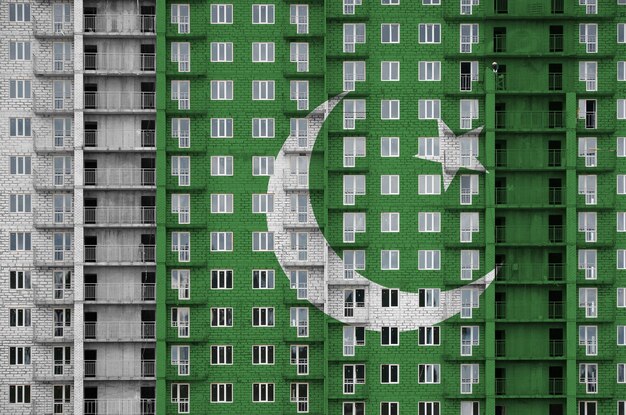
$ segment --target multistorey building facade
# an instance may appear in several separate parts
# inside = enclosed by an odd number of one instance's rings
[[[358,414],[398,415],[624,414],[626,346],[624,220],[626,107],[626,2],[619,0],[541,0],[526,2],[499,0],[396,0],[184,2],[173,0],[158,3],[157,128],[157,231],[158,319],[157,348],[159,413]]]
[[[156,369],[155,198],[155,64],[155,2],[118,1],[106,2],[6,1],[1,4],[0,46],[4,71],[0,77],[2,96],[2,170],[1,231],[2,251],[0,278],[2,285],[0,306],[2,334],[0,355],[3,376],[0,380],[0,414],[154,414]]]

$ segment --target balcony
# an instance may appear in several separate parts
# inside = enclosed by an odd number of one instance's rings
[[[33,249],[33,262],[36,267],[74,267],[74,259],[73,250],[65,251],[55,251],[52,246],[48,248],[37,248]]]
[[[35,227],[44,229],[47,228],[72,228],[74,225],[74,216],[72,212],[55,212],[48,209],[41,209],[33,208],[33,223]]]
[[[74,300],[74,293],[72,285],[52,286],[47,284],[45,285],[33,285],[33,303],[36,305],[60,305],[73,304]]]
[[[564,128],[564,111],[526,112],[518,112],[496,111],[495,128],[499,130],[514,132],[543,131],[551,131]]]
[[[86,380],[139,380],[155,378],[155,360],[118,360],[108,361],[103,358],[98,360],[84,360],[84,375]]]
[[[32,55],[33,72],[37,75],[44,75],[59,76],[64,75],[73,77],[74,69],[73,61],[71,59],[67,60],[53,58],[52,56],[47,56],[43,58],[35,54],[36,55]]]
[[[502,301],[496,301],[495,304],[495,319],[506,319],[506,302]]]
[[[506,379],[504,378],[495,378],[495,391],[496,395],[505,395],[506,393]]]
[[[33,380],[45,382],[69,382],[73,381],[74,374],[73,363],[60,360],[62,361],[52,361],[46,364],[36,362],[32,364],[33,376],[32,374]]]
[[[40,170],[33,170],[33,188],[40,190],[72,190],[74,187],[74,179],[73,174],[53,174],[52,169],[44,169]]]
[[[119,189],[122,188],[143,188],[155,186],[155,169],[151,168],[98,168],[94,169],[86,168],[84,171],[84,184],[86,187],[109,188]]]
[[[36,130],[33,134],[33,142],[34,150],[39,153],[68,152],[74,152],[74,146],[73,148],[74,141],[72,135],[37,134]]]
[[[551,339],[549,342],[549,353],[550,357],[563,357],[564,355],[564,341],[562,340]]]
[[[564,151],[560,149],[549,149],[542,151],[538,151],[535,149],[496,149],[496,168],[501,169],[528,170],[536,170],[547,169],[549,170],[563,168]]]
[[[548,302],[548,318],[551,319],[563,319],[564,313],[564,303],[560,301],[552,301]]]
[[[495,356],[498,357],[504,357],[506,354],[506,341],[501,339],[496,339],[495,342]]]
[[[94,284],[86,283],[84,286],[84,296],[85,302],[96,303],[113,303],[118,304],[155,302],[155,283],[102,283]]]
[[[34,113],[44,115],[67,114],[73,113],[74,109],[74,101],[71,97],[57,98],[53,97],[52,94],[45,96],[39,95],[34,92],[32,93],[33,105],[33,109]]]
[[[565,264],[549,263],[514,263],[512,264],[497,264],[496,269],[496,281],[500,282],[523,283],[535,283],[563,281],[565,273]]]
[[[554,206],[558,207],[563,205],[564,201],[563,192],[563,188],[551,187],[542,189],[534,187],[529,189],[518,190],[513,187],[495,187],[495,202],[498,208],[508,207],[513,208],[519,207],[528,208],[542,208],[548,206]]]
[[[84,208],[84,222],[85,226],[92,227],[150,227],[154,226],[156,217],[155,207],[147,207],[135,206],[125,207],[107,206],[105,207],[88,207]]]
[[[564,379],[562,378],[550,378],[549,381],[549,394],[552,395],[563,395],[564,393]]]
[[[107,342],[117,342],[121,341],[128,342],[142,342],[155,340],[156,328],[154,321],[148,322],[109,321],[104,322],[84,322],[84,337],[86,341]]]
[[[517,76],[507,73],[499,73],[496,77],[496,89],[497,93],[520,93],[524,94],[529,93],[539,93],[558,92],[563,90],[564,81],[568,85],[572,85],[571,79],[564,79],[562,73],[553,72],[541,74],[539,73],[534,74],[536,82],[528,83],[528,74],[520,74]]]
[[[156,414],[156,403],[155,399],[84,399],[84,415],[152,415]]]
[[[137,151],[154,150],[156,146],[156,139],[155,130],[107,130],[85,130],[84,137],[84,151]]]
[[[495,225],[495,240],[496,244],[504,244],[526,246],[539,246],[559,243],[563,243],[564,239],[564,227],[561,225],[551,225],[546,228],[544,232],[529,234],[529,227],[519,226],[509,226]]]
[[[68,21],[60,21],[62,22],[55,21],[51,18],[45,18],[37,19],[33,16],[31,16],[34,36],[40,38],[55,38],[72,37],[74,33],[73,19],[68,19]]]
[[[86,265],[142,265],[155,263],[155,245],[84,245],[84,260]]]
[[[110,74],[114,75],[127,74],[141,74],[147,72],[155,72],[155,53],[84,53],[83,68],[86,74]]]
[[[309,177],[308,172],[298,173],[294,173],[289,169],[283,169],[283,188],[286,190],[307,190],[309,187]]]
[[[65,343],[73,343],[74,339],[74,334],[73,327],[69,326],[61,326],[55,328],[54,323],[50,320],[39,325],[33,325],[33,342],[42,344]]]
[[[117,113],[136,112],[140,111],[150,113],[155,112],[156,107],[155,92],[118,91],[109,91],[105,92],[84,92],[84,110],[90,112]]]
[[[113,14],[95,14],[87,15],[83,15],[83,26],[84,34],[90,36],[96,36],[100,35],[109,36],[155,36],[155,15],[149,15]]]

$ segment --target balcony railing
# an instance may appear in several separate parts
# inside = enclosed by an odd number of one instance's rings
[[[497,264],[496,269],[496,279],[499,281],[525,282],[536,281],[542,281],[546,282],[553,281],[562,281],[564,276],[564,264],[558,263],[515,263],[511,264]]]
[[[95,168],[97,169],[86,168],[84,171],[84,186],[111,187],[134,187],[155,186],[155,169],[151,168],[122,168],[118,169],[110,168]]]
[[[496,166],[499,168],[522,168],[526,169],[533,168],[549,168],[562,166],[563,150],[559,149],[549,149],[542,151],[537,151],[533,149],[496,149]]]
[[[495,341],[495,356],[498,357],[504,357],[506,354],[506,341],[500,339]]]
[[[84,336],[85,340],[108,341],[114,342],[119,341],[137,341],[154,340],[156,331],[155,322],[139,322],[117,321],[101,322],[84,322]]]
[[[84,374],[85,378],[128,379],[134,379],[155,378],[155,360],[120,360],[108,361],[105,359],[97,360],[84,360]]]
[[[155,223],[155,207],[143,207],[139,206],[129,207],[123,207],[108,206],[104,207],[84,207],[84,223],[96,225],[146,225]]]
[[[60,21],[62,22],[55,21],[51,18],[46,18],[38,19],[31,15],[34,35],[37,37],[66,37],[73,36],[74,32],[73,19],[69,19],[69,21]]]
[[[526,190],[524,192],[518,191],[513,188],[501,187],[495,187],[495,199],[496,205],[525,206],[531,206],[535,205],[539,207],[546,205],[561,205],[563,202],[563,188],[550,187],[548,188],[539,188],[539,187]]]
[[[553,339],[549,341],[549,351],[550,357],[560,357],[564,356],[564,341],[562,340],[555,340]]]
[[[542,80],[541,78],[537,79],[537,82],[529,83],[527,74],[520,74],[516,76],[508,73],[498,73],[496,79],[496,90],[503,92],[509,91],[512,92],[525,92],[536,91],[540,92],[553,91],[559,91],[563,89],[563,74],[554,72],[552,73],[547,73],[547,77]]]
[[[83,69],[86,71],[96,71],[115,73],[127,73],[155,71],[155,53],[84,53],[84,65]]]
[[[502,395],[506,394],[506,379],[504,378],[496,378],[495,381],[495,389],[496,395]]]
[[[92,148],[112,150],[135,150],[145,148],[155,148],[156,144],[156,139],[155,130],[112,130],[107,129],[103,130],[85,130],[84,140],[85,150],[88,150]]]
[[[510,129],[520,131],[544,130],[549,129],[564,128],[564,111],[526,112],[518,112],[496,111],[496,120],[495,124],[496,129]]]
[[[525,244],[536,245],[558,243],[562,243],[564,236],[564,227],[561,225],[551,225],[547,226],[546,232],[542,234],[535,233],[530,234],[527,227],[517,226],[495,225],[495,243]]]
[[[99,283],[95,284],[87,283],[84,286],[84,297],[85,301],[113,303],[129,303],[155,301],[155,283]]]
[[[155,245],[84,245],[84,258],[86,263],[102,263],[113,264],[117,263],[121,264],[134,263],[155,263]]]
[[[552,395],[562,395],[564,392],[564,379],[560,378],[550,378],[549,381],[549,394]]]
[[[84,399],[84,415],[154,415],[156,412],[156,403],[155,399]]]
[[[144,110],[155,110],[155,92],[119,91],[109,91],[105,92],[84,92],[84,110],[94,110],[112,112],[120,112]]]
[[[549,37],[549,52],[555,53],[564,51],[564,35],[562,34],[550,34]]]
[[[562,319],[564,315],[564,306],[563,302],[559,301],[551,301],[549,302],[548,303],[548,318],[553,319]]]
[[[495,318],[498,319],[505,319],[506,317],[506,302],[502,301],[496,301],[495,304]]]
[[[154,34],[155,30],[155,15],[111,14],[86,14],[83,18],[84,33],[98,33],[103,34],[126,35],[149,34]]]

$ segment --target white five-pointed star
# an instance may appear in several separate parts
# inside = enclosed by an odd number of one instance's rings
[[[414,157],[426,160],[441,163],[444,183],[444,189],[446,191],[461,167],[477,171],[486,171],[484,167],[475,156],[470,156],[461,158],[461,138],[466,137],[478,137],[482,131],[483,127],[472,130],[465,134],[457,137],[445,123],[442,119],[438,119],[439,153],[437,156],[421,156],[418,154]]]

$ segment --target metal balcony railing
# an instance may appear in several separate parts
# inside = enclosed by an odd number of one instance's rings
[[[535,205],[539,207],[546,205],[561,205],[563,202],[563,188],[550,187],[542,189],[538,188],[529,189],[528,191],[520,192],[513,188],[503,187],[495,187],[495,201],[497,205],[506,205],[531,206]]]
[[[497,264],[496,269],[496,279],[499,281],[516,281],[520,282],[537,281],[562,281],[564,277],[565,264],[557,263],[514,263],[510,264]]]
[[[145,148],[155,148],[156,142],[155,130],[112,130],[107,129],[103,130],[85,130],[84,137],[84,141],[85,151],[92,148],[114,150],[133,150]]]
[[[495,343],[495,353],[496,357],[504,357],[506,354],[506,344],[505,340],[496,340]]]
[[[152,415],[156,414],[156,399],[84,399],[84,415]]]
[[[84,322],[84,337],[86,340],[107,341],[137,341],[154,340],[156,331],[155,322],[139,322],[117,321],[104,321],[100,322]]]
[[[86,263],[105,263],[109,264],[144,263],[155,263],[155,245],[84,245],[84,258]]]
[[[117,169],[111,168],[98,168],[94,169],[86,168],[84,171],[84,186],[111,187],[134,187],[155,186],[155,169],[151,168],[121,168]]]
[[[564,392],[564,379],[560,378],[550,378],[549,381],[549,394],[552,395],[562,395]]]
[[[550,357],[560,357],[564,356],[564,341],[562,340],[554,340],[554,339],[549,341],[549,351]]]
[[[122,111],[155,110],[155,92],[119,91],[95,92],[84,92],[84,110],[94,110],[116,112]]]
[[[496,111],[496,120],[495,124],[496,129],[512,129],[525,131],[542,130],[549,129],[564,128],[564,111],[550,111],[540,112],[536,111],[520,112]]]
[[[116,73],[127,73],[155,71],[155,53],[84,53],[83,68],[86,71],[98,71]]]
[[[500,168],[535,168],[562,167],[562,163],[564,152],[562,149],[548,149],[541,151],[537,151],[533,149],[496,149],[496,166]]]
[[[84,360],[84,374],[85,378],[123,379],[142,379],[155,377],[155,360],[112,360],[101,359],[97,360]]]
[[[85,301],[116,303],[129,303],[155,301],[155,283],[99,283],[95,284],[87,283],[84,286],[84,297]]]
[[[156,207],[140,207],[142,206],[127,207],[105,206],[107,207],[84,207],[84,223],[98,225],[140,225],[155,224],[156,215]]]
[[[564,236],[564,226],[560,225],[548,225],[545,234],[531,234],[527,233],[528,227],[519,226],[495,225],[495,242],[500,243],[523,244],[538,245],[556,243],[562,243]]]
[[[500,301],[496,301],[495,304],[495,318],[498,319],[502,319],[506,318],[506,302]]]
[[[548,302],[548,318],[553,319],[562,319],[564,315],[564,303],[560,301],[552,301]]]
[[[155,34],[155,15],[123,14],[87,14],[83,16],[83,29],[86,34],[92,33],[120,35]]]
[[[506,379],[504,378],[495,378],[495,389],[496,395],[502,395],[506,394]]]

